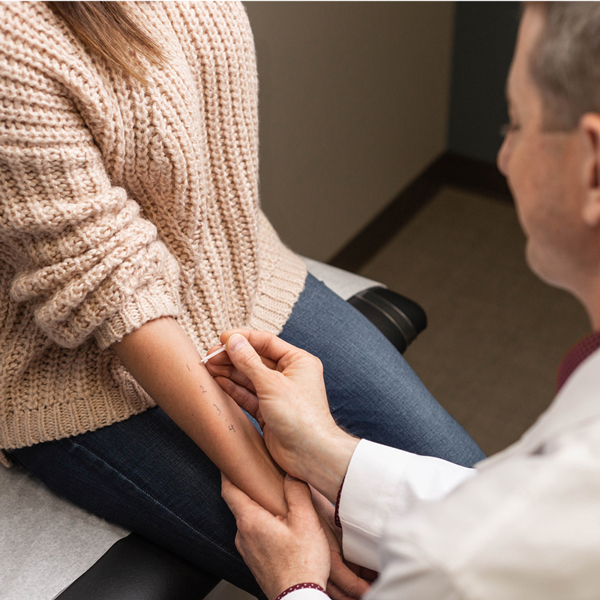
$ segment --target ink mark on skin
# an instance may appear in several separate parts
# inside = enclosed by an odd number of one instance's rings
[[[234,428],[233,424],[230,424],[229,426],[229,430],[235,432],[235,428]]]
[[[188,371],[192,372],[191,371],[191,370],[188,364],[186,364],[186,365],[188,369]]]
[[[217,409],[219,415],[221,415],[221,411],[219,407],[215,404],[213,402],[213,406]]]
[[[205,388],[201,385],[200,386],[202,390],[202,393],[205,394],[206,392]]]

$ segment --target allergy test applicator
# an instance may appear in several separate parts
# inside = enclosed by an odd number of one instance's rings
[[[217,355],[225,351],[226,351],[226,347],[224,345],[223,347],[213,352],[202,359],[201,362],[202,364],[206,364],[208,360]]]

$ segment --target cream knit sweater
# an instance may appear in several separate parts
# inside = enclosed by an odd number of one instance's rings
[[[243,7],[237,3],[134,3],[129,7],[137,21],[159,42],[169,58],[160,68],[148,65],[149,83],[146,87],[121,75],[88,51],[63,22],[42,3],[0,3],[0,449],[11,449],[86,432],[126,419],[154,404],[128,373],[108,346],[148,321],[164,315],[174,316],[202,353],[217,341],[222,330],[241,325],[279,333],[303,287],[306,273],[303,261],[283,246],[258,206],[257,78],[252,34]]]

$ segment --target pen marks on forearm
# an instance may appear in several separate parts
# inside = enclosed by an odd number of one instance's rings
[[[191,370],[188,364],[186,362],[186,367],[189,369],[187,370],[191,372]]]
[[[217,412],[219,417],[223,416],[225,418],[225,422],[228,423],[228,430],[233,432],[236,433],[236,430],[233,424],[230,424],[228,419],[223,415],[223,412],[219,406],[215,403],[212,404],[215,408]]]
[[[200,387],[202,391],[203,394],[207,393],[205,389],[201,384]]]

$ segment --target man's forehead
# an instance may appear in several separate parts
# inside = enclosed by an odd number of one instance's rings
[[[542,8],[530,5],[525,9],[520,25],[516,48],[516,53],[518,53],[523,66],[526,67],[525,71],[529,74],[530,59],[543,32],[545,25],[545,16]]]
[[[508,105],[513,107],[521,101],[525,90],[529,89],[533,84],[530,72],[530,60],[531,54],[542,30],[544,22],[542,13],[540,9],[528,7],[524,12],[519,29],[515,51],[507,79],[505,89],[505,93]]]
[[[516,73],[515,66],[518,70],[519,65],[514,64],[516,63],[516,53],[513,58],[505,84],[505,96],[509,112],[514,110],[516,103],[518,106],[518,97],[519,95],[518,90],[519,86],[516,80],[518,76],[518,71]]]
[[[505,96],[508,107],[511,108],[513,102],[512,99],[513,96],[511,92],[511,78],[512,68],[509,72],[505,85]]]

